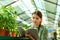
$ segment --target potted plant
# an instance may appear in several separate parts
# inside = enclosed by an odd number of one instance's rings
[[[6,8],[3,6],[1,7],[0,8],[0,36],[5,36],[6,29],[4,29],[6,24],[6,20],[5,22],[6,19],[4,19],[8,16],[5,14],[6,10],[5,12]]]
[[[10,29],[10,36],[15,37],[16,37],[17,34],[16,33],[17,30],[15,29]]]
[[[13,35],[15,33],[16,36],[15,30],[16,31],[15,27],[16,29],[18,25],[16,18],[17,16],[16,11],[13,10],[15,9],[11,6],[8,7],[8,12],[11,13],[7,16],[9,17],[7,25],[5,28],[11,32],[12,32]]]
[[[1,29],[4,29],[4,35],[0,35],[3,36],[9,36],[10,29],[13,29],[17,27],[18,25],[16,19],[17,16],[16,11],[12,10],[15,9],[11,6],[7,7],[7,8],[4,6],[3,5],[1,9],[0,7],[1,11],[0,9],[0,30],[1,31]],[[0,33],[1,33],[1,32],[0,32]]]

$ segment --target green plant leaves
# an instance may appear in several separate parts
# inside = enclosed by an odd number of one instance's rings
[[[17,29],[18,24],[17,23],[17,19],[16,21],[17,14],[13,7],[11,6],[7,7],[4,6],[0,7],[0,28],[4,27],[6,29],[10,31],[14,30],[15,30],[16,27]],[[10,29],[11,29],[12,30],[10,30]]]
[[[27,29],[31,26],[26,25],[23,25],[23,28]]]

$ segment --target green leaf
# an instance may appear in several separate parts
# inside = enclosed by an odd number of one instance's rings
[[[5,6],[1,6],[3,7],[0,7],[0,28],[4,27],[6,29],[10,31],[14,30],[17,26],[18,28],[17,20],[16,19],[17,15],[16,12],[12,6],[7,7],[7,9]]]

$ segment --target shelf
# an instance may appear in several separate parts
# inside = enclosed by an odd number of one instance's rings
[[[23,37],[25,38],[18,37],[14,37],[4,36],[0,36],[0,40],[29,40],[29,38]]]

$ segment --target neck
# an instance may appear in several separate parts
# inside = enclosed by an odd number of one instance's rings
[[[39,25],[38,28],[38,32],[39,32],[41,25]]]

